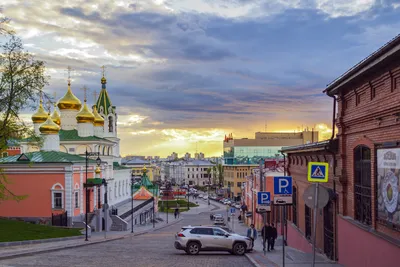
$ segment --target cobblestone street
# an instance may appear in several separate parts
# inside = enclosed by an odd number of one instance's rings
[[[16,266],[67,266],[80,266],[84,267],[93,266],[141,266],[145,267],[176,266],[216,266],[220,267],[225,266],[252,266],[246,257],[234,256],[226,252],[217,253],[207,252],[202,252],[196,256],[188,256],[185,252],[176,250],[173,245],[175,233],[179,231],[182,226],[187,225],[210,224],[209,213],[203,213],[198,215],[192,214],[183,215],[183,220],[178,223],[172,225],[146,234],[113,241],[80,247],[16,258],[0,261],[0,267]],[[170,219],[170,223],[173,223],[174,219]]]

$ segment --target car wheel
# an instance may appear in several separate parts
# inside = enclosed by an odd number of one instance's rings
[[[236,255],[240,255],[241,256],[245,254],[246,248],[244,244],[242,243],[236,243],[233,248],[233,250]]]
[[[186,252],[188,253],[186,254],[193,255],[197,255],[199,253],[200,249],[200,245],[196,242],[190,242],[187,246]]]

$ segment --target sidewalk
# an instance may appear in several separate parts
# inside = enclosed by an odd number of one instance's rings
[[[260,233],[258,237],[254,243],[254,248],[253,252],[246,254],[246,257],[252,262],[254,266],[273,267],[278,267],[283,266],[283,241],[281,236],[276,240],[274,250],[269,252],[267,251],[263,252],[262,239]],[[285,266],[290,267],[304,267],[312,265],[312,254],[303,252],[289,246],[285,246]],[[315,266],[322,267],[338,267],[343,266],[330,260],[324,255],[316,253]],[[248,227],[244,223],[239,223],[237,218],[239,214],[238,211],[234,219],[234,225],[233,230],[238,234],[246,236]],[[232,229],[232,220],[226,224]],[[219,206],[224,206],[219,204],[215,204]]]
[[[69,240],[44,243],[34,244],[15,246],[1,247],[0,250],[0,260],[21,256],[47,252],[60,250],[64,249],[96,244],[99,243],[112,241],[125,238],[133,235],[134,236],[140,235],[155,230],[163,228],[178,222],[183,219],[176,219],[176,220],[172,218],[167,225],[165,219],[163,222],[155,224],[155,228],[153,228],[153,224],[148,224],[141,226],[134,226],[134,233],[132,234],[130,230],[128,231],[111,231],[106,233],[106,238],[104,238],[104,232],[92,232],[91,237],[89,237],[89,241],[85,241],[85,237],[83,234],[81,238]],[[160,217],[164,219],[164,218],[160,213]]]

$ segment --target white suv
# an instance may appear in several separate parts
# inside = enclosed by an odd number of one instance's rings
[[[232,234],[218,227],[206,226],[193,226],[191,227],[183,228],[182,231],[175,235],[175,248],[179,250],[183,250],[190,255],[195,255],[202,251],[227,251],[232,254],[243,255],[252,248],[251,240],[247,237],[236,234]]]

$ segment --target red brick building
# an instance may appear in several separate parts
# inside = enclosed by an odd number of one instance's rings
[[[293,176],[296,195],[292,212],[292,221],[288,223],[288,244],[306,251],[312,249],[307,239],[312,227],[312,210],[306,208],[302,199],[303,192],[308,185],[307,178],[307,164],[311,161],[329,162],[330,168],[329,182],[324,186],[329,189],[331,198],[327,207],[318,213],[317,234],[317,245],[319,250],[348,267],[398,266],[400,249],[400,45],[400,35],[391,41],[355,66],[329,85],[324,92],[337,103],[338,112],[333,111],[334,121],[338,129],[337,139],[303,146],[283,148],[283,152],[287,154],[287,164],[288,174]]]

